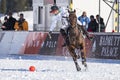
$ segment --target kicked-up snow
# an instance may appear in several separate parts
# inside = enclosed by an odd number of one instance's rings
[[[32,55],[8,55],[6,56],[1,56],[0,59],[0,80],[120,80],[120,60],[116,60],[98,59],[90,59],[92,58],[87,59],[87,62],[88,66],[87,70],[82,66],[81,61],[82,60],[78,60],[78,61],[80,65],[82,70],[79,72],[77,72],[73,61],[72,61],[71,57],[60,57],[50,56]],[[29,69],[30,66],[35,66],[35,72],[30,72]]]

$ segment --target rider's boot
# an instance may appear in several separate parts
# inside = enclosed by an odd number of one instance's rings
[[[61,46],[64,47],[66,46],[69,45],[69,41],[67,35],[65,39],[64,37],[65,40],[63,45]]]
[[[60,31],[64,39],[64,44],[61,46],[64,47],[67,45],[66,41],[68,40],[67,35],[67,34],[64,29],[61,29]]]

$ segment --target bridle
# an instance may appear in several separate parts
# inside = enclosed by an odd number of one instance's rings
[[[74,12],[69,12],[69,18],[68,19],[69,27],[74,28],[76,28],[77,24],[77,18]]]

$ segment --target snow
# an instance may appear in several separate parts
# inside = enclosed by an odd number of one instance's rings
[[[89,58],[87,60],[88,68],[85,72],[85,68],[82,66],[81,61],[82,60],[78,60],[79,63],[82,69],[80,72],[77,72],[73,61],[72,61],[71,57],[48,56],[36,55],[1,55],[0,58],[0,80],[120,80],[120,60],[97,59],[93,59]],[[31,11],[27,11],[25,12],[21,12],[24,14],[25,18],[28,22],[29,26],[29,30],[32,30],[33,28],[33,12]],[[29,69],[30,66],[35,66],[36,70],[35,72],[30,72]],[[14,17],[17,19],[18,19],[18,16],[16,12],[13,16]],[[3,20],[3,17],[1,17],[1,20]],[[20,11],[19,13],[21,13]]]
[[[79,63],[82,69],[80,72],[77,72],[75,68],[74,62],[72,61],[71,57],[48,56],[36,55],[2,55],[4,56],[0,56],[0,80],[120,80],[120,60],[116,60],[98,59],[94,59],[88,58],[87,60],[88,68],[86,71],[85,69],[81,64],[81,60],[78,60]],[[36,70],[35,72],[30,72],[29,69],[30,66],[35,66]]]

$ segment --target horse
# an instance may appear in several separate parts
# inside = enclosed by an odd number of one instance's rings
[[[78,25],[77,22],[76,10],[72,11],[68,11],[69,14],[68,19],[68,23],[69,23],[67,31],[68,39],[66,43],[67,43],[66,46],[70,54],[71,55],[76,67],[77,71],[80,71],[81,69],[77,61],[77,58],[78,60],[81,56],[82,60],[82,64],[83,64],[85,68],[87,68],[86,59],[85,43],[84,37],[82,31],[83,33],[83,27],[82,29],[83,26]],[[75,50],[77,49],[81,52],[78,54],[78,52],[77,54]]]

